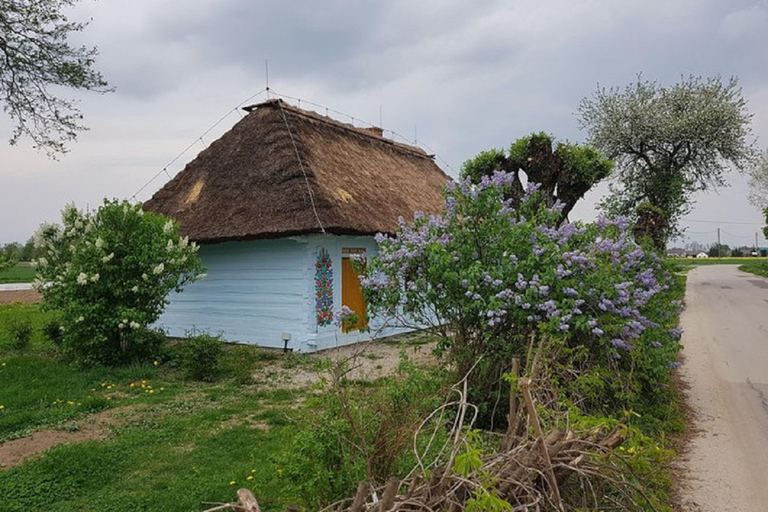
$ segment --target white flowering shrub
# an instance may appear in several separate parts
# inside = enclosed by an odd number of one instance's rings
[[[195,244],[180,236],[178,224],[166,217],[143,211],[140,205],[105,199],[104,204],[94,213],[81,211],[69,204],[62,212],[62,225],[42,224],[35,236],[35,243],[43,255],[35,261],[39,272],[34,287],[43,294],[45,308],[61,311],[61,347],[79,363],[88,366],[98,364],[115,365],[153,356],[165,338],[148,327],[159,318],[167,303],[167,296],[172,290],[179,291],[189,282],[202,276],[202,267]]]

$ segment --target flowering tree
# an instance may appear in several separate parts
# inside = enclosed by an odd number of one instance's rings
[[[62,311],[62,341],[64,348],[83,364],[116,364],[149,355],[163,339],[147,329],[158,319],[167,303],[167,295],[172,290],[180,291],[186,283],[201,276],[202,268],[195,244],[180,236],[178,224],[168,218],[143,211],[140,205],[105,200],[103,205],[94,213],[79,211],[71,204],[62,211],[62,226],[43,224],[36,234],[36,244],[45,254],[36,261],[39,275],[34,286],[43,294],[44,306]]]
[[[661,240],[660,250],[664,249],[667,240],[680,233],[678,225],[680,218],[690,210],[693,193],[728,185],[724,173],[731,167],[744,171],[751,169],[759,161],[750,127],[752,117],[735,76],[729,79],[689,77],[667,88],[638,76],[637,81],[624,88],[600,89],[591,97],[584,98],[579,105],[580,125],[589,131],[589,142],[617,163],[610,194],[601,204],[608,213],[636,216],[638,206],[647,202],[664,215],[655,224],[660,233],[651,239]]]
[[[443,344],[463,374],[482,356],[480,367],[469,378],[486,391],[497,385],[513,356],[525,360],[531,347],[552,341],[552,346],[584,369],[600,368],[608,380],[625,372],[631,373],[640,362],[663,367],[674,360],[674,341],[660,319],[663,315],[652,301],[666,285],[668,277],[659,259],[633,242],[627,219],[601,219],[592,225],[558,224],[561,218],[559,203],[548,209],[538,197],[537,186],[529,186],[516,208],[507,189],[517,183],[513,173],[497,172],[475,184],[468,179],[448,187],[446,194],[446,213],[442,217],[417,215],[412,223],[401,222],[395,237],[379,236],[380,254],[369,263],[362,281],[372,314],[390,315],[413,325],[432,325],[443,334]],[[617,388],[626,387],[627,382],[617,382]]]

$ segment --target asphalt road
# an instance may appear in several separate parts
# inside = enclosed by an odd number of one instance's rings
[[[738,271],[735,265],[699,266],[689,272],[686,293],[686,308],[681,317],[684,362],[680,372],[689,385],[689,402],[694,411],[696,431],[682,463],[688,477],[682,492],[686,510],[757,512],[768,512],[768,280]]]

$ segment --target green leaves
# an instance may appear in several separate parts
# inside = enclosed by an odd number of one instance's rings
[[[79,123],[83,117],[73,101],[58,97],[49,91],[49,86],[57,86],[94,91],[102,93],[111,91],[101,74],[92,67],[98,50],[94,48],[71,46],[68,41],[70,34],[82,31],[87,24],[69,21],[61,12],[63,8],[73,6],[77,0],[0,0],[0,58],[4,62],[0,69],[0,92],[5,110],[16,126],[9,143],[14,144],[23,136],[29,137],[38,148],[45,150],[50,158],[66,151],[66,143],[75,139],[78,132],[86,128]]]
[[[134,357],[151,357],[148,351],[158,338],[146,330],[158,319],[167,302],[166,296],[173,290],[179,291],[203,271],[195,244],[180,236],[178,224],[163,216],[144,212],[138,204],[105,200],[103,205],[94,213],[80,211],[70,204],[62,212],[62,226],[42,225],[36,236],[36,243],[45,253],[37,260],[38,272],[36,287],[43,295],[46,308],[61,310],[63,327],[62,344],[79,362],[86,365],[127,363]]]
[[[664,222],[659,235],[665,241],[678,233],[677,222],[689,209],[691,194],[728,185],[724,173],[731,167],[744,171],[754,165],[758,156],[750,129],[751,117],[735,76],[724,82],[720,77],[709,78],[689,77],[668,88],[643,79],[639,75],[637,81],[623,89],[599,89],[592,98],[583,98],[579,107],[580,125],[589,131],[590,143],[615,161],[617,168],[611,188],[611,196],[602,202],[602,208],[610,214],[628,215],[636,218],[636,207],[646,201],[664,213]]]

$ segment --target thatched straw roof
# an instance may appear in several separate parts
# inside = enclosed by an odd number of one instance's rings
[[[229,131],[203,151],[144,205],[145,209],[171,216],[180,222],[182,233],[201,243],[280,237],[311,233],[367,235],[379,232],[394,233],[399,215],[409,219],[415,210],[435,214],[443,209],[442,190],[449,179],[434,163],[433,158],[420,149],[383,138],[373,129],[357,128],[320,115],[291,106],[279,100],[270,100],[245,109],[250,112]]]

